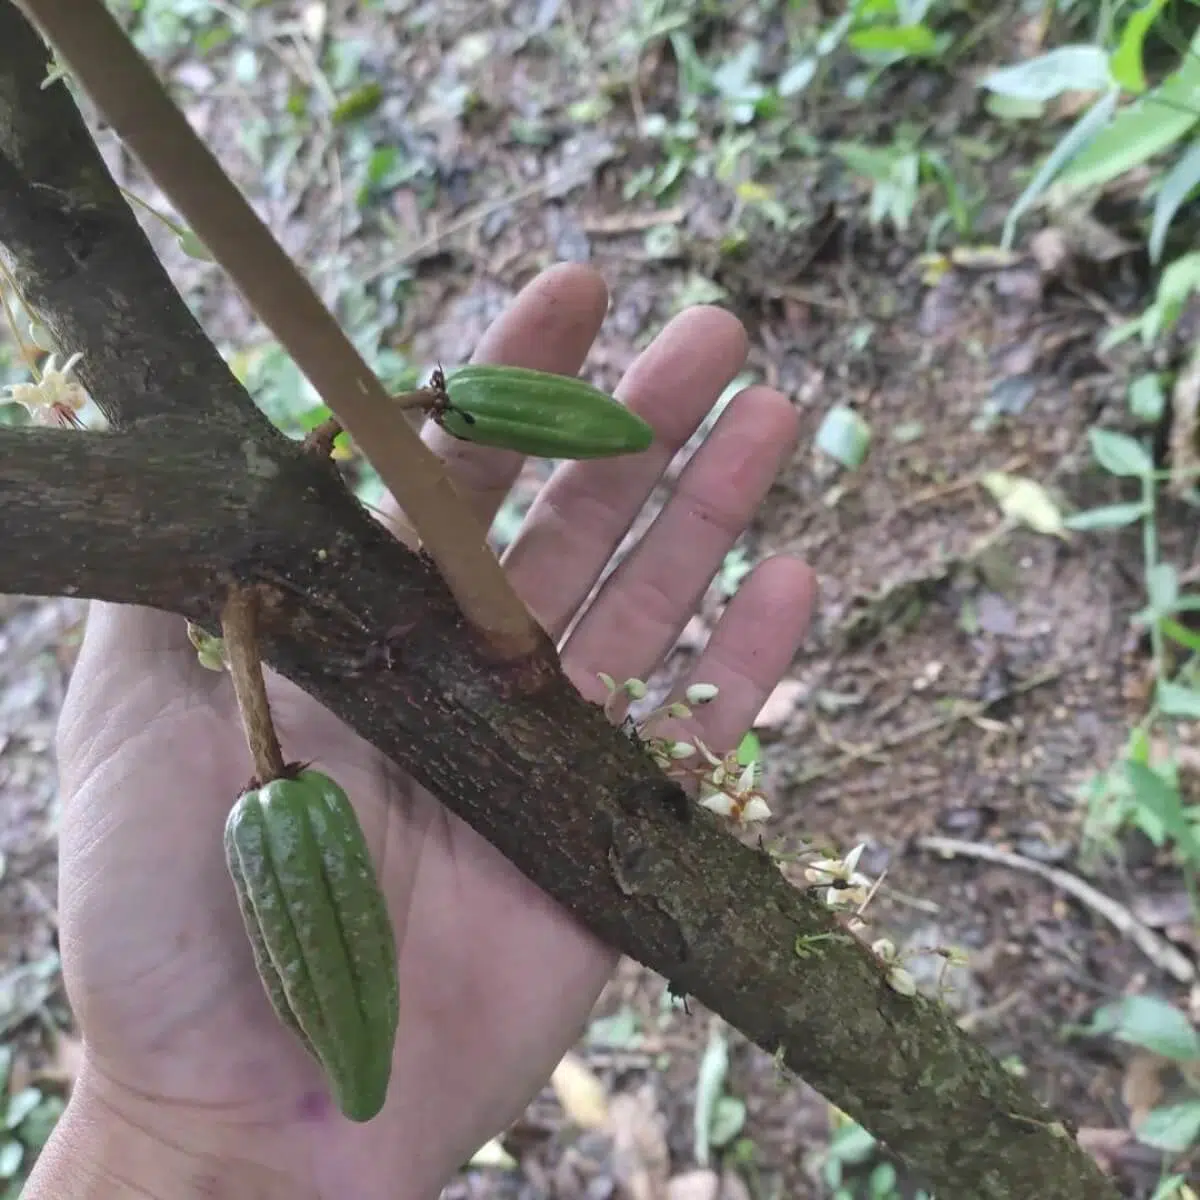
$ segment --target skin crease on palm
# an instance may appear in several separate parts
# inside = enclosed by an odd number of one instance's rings
[[[187,1162],[234,1162],[249,1176],[290,1182],[298,1196],[431,1200],[467,1156],[517,1117],[582,1031],[617,959],[497,852],[294,685],[269,674],[270,694],[286,758],[312,760],[352,796],[379,866],[400,941],[401,1014],[391,1087],[383,1113],[364,1126],[345,1121],[330,1104],[318,1069],[275,1018],[256,974],[223,857],[221,833],[227,812],[252,771],[229,678],[201,669],[177,616],[95,604],[61,718],[60,932],[66,986],[85,1043],[84,1064],[63,1130],[108,1120],[175,1149]],[[670,501],[561,646],[566,671],[589,700],[604,697],[595,673],[647,677],[672,646],[721,563],[794,449],[797,416],[785,395],[756,385],[735,396],[675,487]],[[563,465],[542,490],[504,560],[513,585],[544,627],[560,640],[670,461],[744,364],[747,337],[735,317],[714,307],[696,307],[678,316],[628,370],[617,394],[655,428],[656,443],[641,455]],[[720,751],[734,746],[802,644],[815,594],[811,571],[796,559],[778,557],[762,563],[742,584],[688,679],[717,683],[721,695],[688,726]],[[600,330],[609,297],[592,269],[562,264],[535,278],[486,334],[474,359],[575,374]],[[423,434],[484,520],[493,518],[521,467],[518,455],[457,442],[430,425]]]

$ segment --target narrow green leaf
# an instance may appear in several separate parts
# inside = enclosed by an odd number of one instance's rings
[[[926,57],[937,56],[943,45],[943,40],[925,25],[915,24],[904,26],[876,26],[857,30],[847,38],[847,44],[856,51],[865,54],[893,53],[914,57]]]
[[[1154,615],[1162,615],[1171,609],[1178,599],[1178,575],[1173,565],[1169,563],[1158,563],[1149,570],[1146,577],[1147,592]]]
[[[1122,111],[1081,151],[1068,168],[1063,169],[1048,199],[1053,206],[1062,205],[1074,196],[1101,186],[1164,151],[1184,137],[1200,120],[1200,38],[1200,33],[1192,41],[1189,51],[1179,69]]]
[[[1114,81],[1110,73],[1109,58],[1100,47],[1088,43],[1062,46],[1030,60],[1001,68],[990,73],[980,81],[980,86],[994,93],[1024,100],[1045,102],[1069,91],[1102,91],[1110,87]]]
[[[1200,181],[1200,140],[1191,144],[1164,178],[1157,194],[1148,244],[1148,249],[1151,261],[1157,263],[1161,258],[1168,230],[1176,214]]]
[[[1146,83],[1143,66],[1143,45],[1146,33],[1164,6],[1167,0],[1150,0],[1146,4],[1135,10],[1126,22],[1119,37],[1118,44],[1109,61],[1109,66],[1113,79],[1127,91],[1137,94],[1145,91]]]
[[[1139,502],[1133,502],[1100,507],[1075,513],[1064,519],[1064,528],[1076,531],[1095,531],[1123,527],[1142,519],[1146,513],[1146,506]]]
[[[712,1144],[711,1133],[718,1104],[723,1094],[729,1065],[728,1043],[720,1026],[714,1025],[698,1070],[694,1108],[694,1150],[697,1166],[706,1167],[710,1160]]]
[[[1125,477],[1144,477],[1153,473],[1154,469],[1153,461],[1141,443],[1127,435],[1111,430],[1090,427],[1088,434],[1094,456],[1099,465],[1114,475]]]
[[[1114,88],[1102,96],[1080,118],[1049,155],[1013,206],[1005,222],[1001,243],[1003,249],[1011,249],[1019,220],[1038,200],[1061,171],[1086,148],[1108,124],[1116,109],[1120,94],[1119,90]]]
[[[1192,631],[1170,618],[1161,618],[1160,623],[1160,628],[1163,634],[1178,644],[1195,653],[1200,653],[1200,635]]]

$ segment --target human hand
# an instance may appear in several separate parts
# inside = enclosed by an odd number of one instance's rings
[[[431,1200],[469,1153],[516,1118],[579,1034],[617,959],[488,844],[300,689],[269,673],[269,692],[285,755],[310,759],[339,782],[357,805],[399,933],[400,1018],[390,1094],[381,1115],[361,1126],[343,1119],[331,1105],[318,1068],[276,1019],[257,976],[224,860],[221,833],[230,806],[251,772],[230,679],[201,669],[178,616],[94,603],[61,719],[60,931],[65,983],[84,1040],[85,1060],[71,1108],[114,1120],[179,1153],[197,1178],[227,1162],[294,1195]],[[754,386],[735,397],[681,477],[664,512],[603,588],[561,649],[565,670],[585,697],[603,698],[596,672],[647,678],[673,643],[794,446],[795,413],[785,396]],[[641,455],[561,466],[541,492],[504,560],[512,584],[553,638],[560,640],[666,467],[743,365],[747,339],[734,317],[702,306],[677,317],[630,369],[617,393],[655,427],[656,443]],[[813,592],[812,573],[795,559],[779,558],[762,563],[741,585],[689,679],[717,683],[721,698],[697,714],[695,729],[718,753],[734,746],[789,663],[807,627]],[[604,284],[590,269],[564,265],[537,278],[487,333],[476,359],[575,374],[599,330],[608,302]],[[484,521],[493,519],[521,464],[519,456],[455,441],[432,426],[424,432]]]

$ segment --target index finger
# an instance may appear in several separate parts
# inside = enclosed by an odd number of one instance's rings
[[[589,267],[568,263],[551,267],[534,278],[483,335],[471,362],[523,367],[571,376],[577,375],[601,327],[608,305],[608,290],[601,275]],[[427,422],[421,438],[444,462],[454,484],[484,523],[489,526],[517,477],[524,459],[519,453],[476,445],[450,436],[432,422]],[[387,524],[396,531],[410,528],[390,494],[378,505]]]

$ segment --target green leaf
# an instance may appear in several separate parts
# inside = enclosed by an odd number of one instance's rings
[[[1109,66],[1113,79],[1126,90],[1135,93],[1142,93],[1147,88],[1143,67],[1143,45],[1146,34],[1153,22],[1165,5],[1166,0],[1150,0],[1146,4],[1134,11],[1123,28],[1117,46],[1110,59]]]
[[[979,85],[994,93],[1027,101],[1045,102],[1069,91],[1103,91],[1110,87],[1114,81],[1111,75],[1108,57],[1100,47],[1087,44],[1064,45],[1036,58],[995,70],[983,78]]]
[[[1177,320],[1192,292],[1200,288],[1200,252],[1190,252],[1168,264],[1161,275],[1154,300],[1140,320],[1138,327],[1144,346],[1149,347],[1159,335],[1169,330]]]
[[[379,107],[384,95],[382,86],[375,80],[357,88],[340,100],[333,109],[332,120],[334,124],[343,124],[366,116]]]
[[[728,1044],[720,1025],[714,1024],[699,1067],[696,1089],[693,1132],[695,1158],[698,1166],[705,1167],[710,1163],[711,1135],[718,1104],[723,1094],[729,1063]]]
[[[192,230],[184,229],[177,235],[177,243],[182,251],[191,258],[202,261],[215,261],[206,246]]]
[[[0,1179],[9,1179],[15,1176],[21,1165],[25,1151],[24,1147],[21,1142],[14,1139],[0,1143]]]
[[[914,57],[936,57],[945,45],[945,39],[923,24],[912,24],[903,26],[875,26],[856,30],[847,39],[847,44],[859,54],[892,54]]]
[[[1148,372],[1137,377],[1130,386],[1128,399],[1131,413],[1140,420],[1150,424],[1157,424],[1166,408],[1166,398],[1161,377],[1158,373]]]
[[[1176,214],[1200,181],[1200,141],[1195,141],[1183,154],[1163,180],[1156,199],[1148,242],[1148,249],[1151,261],[1157,263],[1161,258],[1168,230]]]
[[[1085,1032],[1094,1035],[1112,1035],[1121,1041],[1141,1047],[1176,1062],[1200,1062],[1200,1036],[1187,1018],[1178,1008],[1155,996],[1135,994],[1103,1006],[1096,1011]]]
[[[31,1150],[40,1151],[48,1140],[65,1108],[65,1103],[61,1097],[52,1095],[44,1097],[40,1104],[30,1113],[22,1124],[19,1133],[22,1142]]]
[[[1124,765],[1126,777],[1132,790],[1135,803],[1143,808],[1159,822],[1165,833],[1173,839],[1182,854],[1191,862],[1200,862],[1200,843],[1195,830],[1185,814],[1178,790],[1170,785],[1154,770],[1140,763],[1127,761]]]
[[[1182,646],[1194,653],[1200,653],[1200,635],[1170,618],[1161,618],[1160,623],[1160,628],[1163,634]]]
[[[1002,249],[1011,249],[1018,221],[1038,200],[1057,176],[1088,146],[1109,123],[1116,108],[1120,93],[1114,88],[1101,97],[1075,124],[1059,142],[1014,204],[1006,219],[1001,241]]]
[[[1134,1129],[1135,1138],[1141,1143],[1172,1154],[1182,1154],[1193,1146],[1200,1138],[1200,1099],[1191,1099],[1178,1104],[1157,1108],[1151,1111]]]
[[[37,1087],[26,1087],[9,1099],[5,1117],[5,1128],[9,1130],[16,1130],[42,1100],[42,1094]]]
[[[711,1146],[716,1149],[721,1149],[729,1144],[743,1129],[746,1116],[746,1105],[740,1098],[724,1095],[718,1101],[713,1113],[709,1137]]]
[[[1169,563],[1157,563],[1147,572],[1146,579],[1147,592],[1153,614],[1160,615],[1170,610],[1178,598],[1178,575],[1173,565]]]
[[[1140,443],[1127,435],[1107,429],[1089,428],[1088,435],[1094,457],[1099,465],[1113,475],[1125,477],[1144,477],[1153,473],[1154,465],[1150,455]]]
[[[1188,718],[1200,718],[1200,690],[1169,681],[1159,680],[1156,691],[1156,702],[1163,715]]]
[[[1048,199],[1052,205],[1062,205],[1078,194],[1100,187],[1169,148],[1186,135],[1200,119],[1200,37],[1198,33],[1179,69],[1158,86],[1121,111],[1103,131],[1096,136],[1061,175]]]
[[[805,57],[788,67],[779,77],[776,84],[776,89],[780,96],[787,97],[802,92],[809,84],[815,76],[819,63],[818,57]]]
[[[869,448],[871,436],[870,428],[864,419],[852,409],[845,406],[837,406],[827,413],[816,434],[815,443],[817,448],[851,470],[860,466],[865,459]]]
[[[1064,528],[1076,531],[1094,531],[1124,527],[1143,518],[1147,511],[1145,504],[1138,502],[1132,502],[1099,507],[1071,514],[1064,521]]]
[[[761,755],[761,744],[759,739],[753,731],[747,731],[738,746],[736,755],[738,763],[744,767],[756,762]]]

